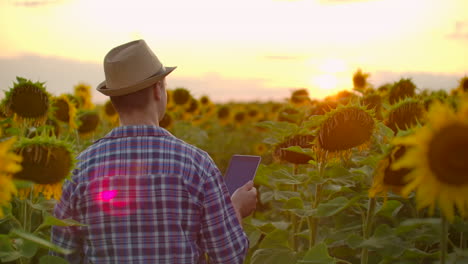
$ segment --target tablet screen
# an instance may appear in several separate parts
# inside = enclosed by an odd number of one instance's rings
[[[229,191],[232,196],[235,190],[242,186],[250,180],[253,180],[257,169],[261,159],[261,157],[259,156],[241,155],[232,155],[229,165],[226,171],[225,177],[225,181]]]

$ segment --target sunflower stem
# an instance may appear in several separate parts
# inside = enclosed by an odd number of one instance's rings
[[[311,248],[315,246],[317,233],[318,222],[316,217],[310,216],[309,226],[310,234],[309,244],[309,248]],[[316,209],[318,206],[320,202],[322,189],[323,185],[322,183],[317,183],[316,186],[315,195],[314,200],[312,204],[312,209]],[[325,162],[320,162],[318,165],[319,174],[319,178],[321,181],[324,177],[325,167],[326,166]]]
[[[294,212],[290,212],[290,219],[292,226],[292,231],[290,235],[290,240],[291,246],[294,251],[297,251],[297,247],[295,239],[295,235],[297,228],[297,217]],[[293,174],[294,176],[297,175],[298,171],[298,166],[297,164],[293,164]],[[293,191],[293,192],[297,192],[297,185],[295,184],[292,185]]]
[[[461,233],[460,231],[460,243],[459,248],[463,250],[465,247],[464,234],[463,230]]]
[[[441,225],[442,232],[441,232],[440,251],[441,251],[440,258],[440,262],[441,264],[445,264],[446,263],[447,247],[448,227],[448,223],[446,217],[442,215],[441,218],[442,218]]]
[[[376,199],[373,197],[369,199],[367,211],[367,216],[365,221],[365,225],[363,231],[363,238],[366,240],[371,236],[372,230],[374,215],[376,204]],[[367,248],[363,248],[361,254],[361,264],[367,264],[368,262],[368,250]]]

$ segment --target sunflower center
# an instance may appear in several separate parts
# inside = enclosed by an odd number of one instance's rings
[[[70,118],[69,113],[69,107],[68,103],[64,100],[63,99],[59,99],[54,102],[54,106],[56,107],[56,112],[55,112],[57,120],[64,122],[68,122]]]
[[[434,175],[442,182],[452,185],[468,184],[468,125],[458,124],[453,124],[448,126],[447,126],[434,135],[429,145],[428,154],[428,158],[429,166]]]
[[[322,148],[329,151],[340,151],[347,150],[365,143],[365,142],[369,140],[372,134],[374,126],[374,121],[368,113],[358,108],[349,108],[336,113],[325,121],[320,128],[319,137],[319,143]]]
[[[392,170],[391,167],[394,161],[399,159],[404,155],[406,151],[406,147],[400,146],[402,147],[398,147],[397,151],[395,153],[394,157],[390,155],[390,161],[384,172],[384,180],[383,180],[386,185],[401,186],[407,185],[405,184],[404,177],[412,170],[404,168],[397,170]]]

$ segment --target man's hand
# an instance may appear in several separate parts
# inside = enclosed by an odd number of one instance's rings
[[[248,216],[255,210],[257,202],[257,191],[254,186],[253,181],[248,181],[246,184],[236,190],[231,197],[231,200],[236,211],[236,214],[241,224],[243,218]]]

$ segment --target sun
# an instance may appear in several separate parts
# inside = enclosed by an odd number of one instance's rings
[[[338,78],[332,74],[321,74],[323,75],[314,76],[312,79],[312,83],[313,87],[316,87],[321,90],[330,91],[336,89],[338,85]]]

